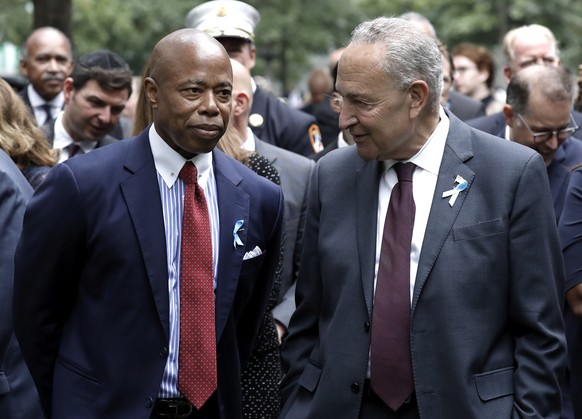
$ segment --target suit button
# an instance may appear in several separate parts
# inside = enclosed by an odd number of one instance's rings
[[[367,332],[371,331],[370,330],[370,323],[369,321],[365,321],[364,324],[364,330]]]
[[[355,382],[351,384],[351,391],[354,393],[358,393],[360,390],[360,385],[357,383]]]
[[[160,352],[159,354],[161,358],[166,358],[168,355],[168,349],[165,347],[163,347]]]
[[[148,408],[151,408],[153,406],[154,402],[153,398],[152,397],[148,397],[145,402],[145,406]]]

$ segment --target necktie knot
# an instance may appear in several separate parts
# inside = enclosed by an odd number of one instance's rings
[[[416,166],[414,163],[402,163],[398,162],[393,167],[397,175],[399,182],[407,181],[412,182],[413,173],[414,173]]]
[[[48,103],[44,103],[44,104],[40,106],[45,115],[45,119],[43,123],[43,125],[48,123],[49,122],[53,119],[52,112],[52,105],[51,105]]]
[[[187,185],[195,185],[197,182],[197,169],[195,165],[190,161],[189,161],[184,164],[184,165],[180,172],[179,176],[186,184]]]

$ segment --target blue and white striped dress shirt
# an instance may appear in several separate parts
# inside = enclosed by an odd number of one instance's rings
[[[167,398],[181,397],[181,393],[177,387],[178,379],[178,371],[180,324],[180,278],[181,238],[184,198],[186,185],[179,177],[180,171],[187,160],[171,148],[158,134],[152,124],[149,133],[149,139],[156,169],[163,211],[166,240],[168,275],[170,333],[169,352],[158,397]],[[214,269],[214,285],[216,289],[219,240],[219,214],[217,200],[216,186],[213,169],[212,153],[196,155],[192,160],[198,171],[198,182],[204,191],[208,207],[212,236],[213,259]]]

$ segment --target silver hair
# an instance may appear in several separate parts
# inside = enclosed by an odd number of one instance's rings
[[[385,52],[381,66],[396,88],[403,90],[407,89],[415,80],[423,80],[429,87],[428,105],[433,112],[438,112],[443,82],[443,68],[441,55],[436,40],[421,30],[414,24],[401,18],[389,17],[380,17],[373,20],[364,22],[357,26],[352,33],[351,44],[384,44]]]

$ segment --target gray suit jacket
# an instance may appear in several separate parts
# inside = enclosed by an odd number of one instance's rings
[[[285,206],[285,244],[283,256],[283,271],[281,277],[281,287],[277,304],[272,312],[275,319],[287,327],[291,316],[295,309],[295,286],[301,250],[307,200],[308,183],[315,165],[313,161],[305,157],[265,142],[255,137],[255,151],[269,160],[277,170],[280,177]]]
[[[12,299],[14,268],[14,254],[21,231],[24,212],[28,200],[32,194],[32,189],[11,159],[4,152],[0,150],[0,418],[5,419],[35,419],[43,417],[37,393],[28,369],[22,357],[19,345],[13,332],[12,309]]]
[[[421,418],[558,418],[560,411],[559,385],[565,362],[565,346],[561,313],[564,273],[545,167],[540,156],[534,151],[471,129],[449,113],[451,124],[435,190],[418,266],[411,310],[411,345],[416,397]],[[372,315],[378,186],[383,165],[376,161],[366,162],[357,155],[356,147],[348,147],[332,153],[317,163],[310,188],[302,257],[297,287],[297,309],[292,318],[282,353],[285,376],[282,383],[284,406],[281,418],[358,418],[368,366],[371,326]],[[458,174],[470,183],[452,207],[441,194],[452,188]]]

